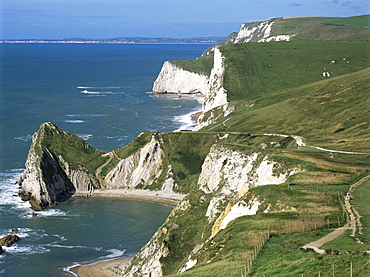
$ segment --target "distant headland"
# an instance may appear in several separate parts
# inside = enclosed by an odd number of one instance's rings
[[[51,39],[18,39],[0,40],[0,43],[104,43],[127,44],[215,44],[220,42],[226,37],[205,37],[183,38],[158,38],[136,37],[120,37],[118,38],[113,38],[103,39],[99,38],[95,39],[77,38]]]

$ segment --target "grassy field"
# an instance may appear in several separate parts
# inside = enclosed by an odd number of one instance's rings
[[[370,28],[370,15],[361,15],[363,16],[359,16],[344,18],[333,18],[325,20],[326,23],[339,24],[353,25],[358,26],[362,26]]]
[[[370,62],[370,43],[366,42],[311,41],[297,41],[293,42],[254,43],[242,44],[232,44],[221,47],[221,51],[225,56],[226,70],[224,78],[224,86],[228,93],[228,100],[230,101],[243,99],[261,94],[275,92],[283,89],[287,89],[322,80],[324,77],[322,72],[327,72],[333,77],[342,75],[358,71],[367,68]]]
[[[350,237],[351,233],[352,232],[348,231],[337,239],[327,243],[323,245],[323,249],[333,249],[337,250],[341,252],[356,251],[366,251],[370,249],[369,244],[370,246],[370,179],[369,179],[363,183],[356,188],[352,193],[352,198],[351,203],[361,216],[360,220],[363,228],[360,233],[357,232],[354,237]]]
[[[335,276],[349,276],[352,265],[353,276],[368,276],[370,272],[370,264],[369,257],[363,254],[363,250],[368,250],[368,241],[365,245],[356,243],[346,234],[332,243],[323,245],[322,249],[332,249],[330,254],[321,255],[309,250],[301,250],[302,246],[324,236],[338,227],[344,224],[341,217],[341,211],[336,193],[327,193],[296,190],[295,186],[293,191],[285,186],[265,186],[252,189],[250,193],[255,197],[259,197],[259,201],[267,201],[282,206],[287,205],[295,210],[280,212],[260,213],[254,216],[247,216],[239,218],[228,225],[226,229],[222,230],[197,253],[197,261],[198,265],[183,273],[168,276],[197,276],[201,277],[220,276],[317,276],[333,276],[333,269]],[[368,203],[369,181],[363,186],[359,186],[356,190],[355,198],[359,211],[363,212],[365,224],[368,217]],[[362,197],[356,198],[363,193]]]
[[[301,135],[306,139],[306,144],[325,147],[336,150],[370,152],[369,124],[370,100],[366,92],[370,89],[370,68],[354,73],[328,79],[290,89],[275,92],[233,103],[237,109],[222,122],[208,126],[204,130],[215,131],[237,131],[255,133],[275,133]]]
[[[52,123],[45,123],[40,126],[39,132],[40,136],[38,142],[38,146],[37,150],[39,155],[43,149],[46,148],[56,156],[62,155],[64,159],[70,163],[70,169],[76,169],[80,166],[82,166],[91,172],[95,172],[96,169],[106,161],[106,158],[102,157],[103,152],[91,147],[85,140],[74,134],[65,132]]]
[[[214,57],[213,52],[206,56],[202,56],[196,59],[192,60],[171,61],[171,64],[172,63],[185,70],[196,73],[205,75],[210,76],[211,71],[213,66]]]

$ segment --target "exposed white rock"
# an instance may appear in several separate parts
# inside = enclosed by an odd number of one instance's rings
[[[218,120],[226,117],[231,113],[233,112],[235,108],[232,104],[228,103],[227,104],[220,106],[214,108],[201,115],[198,120],[198,124],[194,127],[193,131],[197,131],[204,127],[214,123],[218,121]],[[223,123],[227,122],[225,120]]]
[[[189,269],[193,267],[197,264],[197,259],[189,259],[186,263],[183,268],[180,269],[179,273],[182,273]]]
[[[163,152],[161,148],[160,143],[153,134],[150,142],[129,157],[120,161],[115,168],[110,171],[105,178],[106,187],[107,189],[122,188],[127,188],[132,189],[139,185],[149,185],[162,174]]]
[[[234,205],[224,218],[223,218],[220,226],[220,230],[225,229],[230,222],[239,217],[249,215],[254,215],[256,214],[261,203],[256,199],[255,199],[250,203],[248,203],[248,204],[243,201],[241,201]]]
[[[249,214],[255,214],[260,203],[256,200],[252,203],[246,204],[239,200],[242,197],[247,193],[250,188],[265,185],[280,184],[286,181],[289,176],[297,172],[296,170],[292,169],[283,173],[278,173],[274,172],[275,162],[269,160],[267,156],[261,156],[262,154],[255,153],[248,155],[238,151],[233,151],[222,146],[217,145],[213,145],[202,166],[202,170],[198,182],[199,188],[208,194],[212,193],[213,197],[211,199],[206,212],[206,216],[209,222],[215,221],[212,231],[212,238],[221,228],[225,228],[229,222],[241,216]]]
[[[262,39],[257,42],[264,42],[281,41],[290,41],[291,38],[295,36],[293,35],[280,35],[276,36],[272,36],[265,38]]]
[[[209,76],[188,71],[187,71],[177,66],[169,61],[166,61],[163,65],[161,70],[157,78],[154,83],[152,91],[155,93],[198,93],[207,94],[209,87]]]
[[[221,52],[219,48],[215,48],[214,53],[214,64],[211,73],[209,83],[209,88],[205,95],[205,99],[203,105],[203,111],[206,112],[216,107],[224,105],[228,103],[227,98],[227,93],[223,86],[224,74],[225,68],[224,59],[225,59]]]
[[[59,162],[69,179],[75,187],[76,193],[87,193],[92,192],[94,187],[96,188],[99,187],[99,183],[93,175],[87,172],[88,171],[81,166],[78,166],[78,170],[74,170],[70,168],[70,166],[64,159],[62,155],[59,155],[58,158]]]
[[[197,264],[196,253],[201,250],[209,239],[214,237],[220,230],[226,228],[230,222],[242,216],[253,215],[257,213],[261,205],[261,201],[255,197],[251,197],[249,201],[247,195],[249,189],[256,186],[279,184],[285,181],[287,177],[296,172],[294,168],[281,173],[274,172],[274,165],[278,164],[260,153],[253,153],[248,155],[238,151],[231,150],[223,146],[215,144],[211,148],[203,164],[200,176],[198,182],[199,189],[206,193],[206,196],[202,196],[198,201],[205,201],[210,198],[205,216],[208,218],[208,222],[212,225],[211,237],[206,236],[188,253],[188,257],[183,263],[179,271],[181,273],[193,267]],[[167,256],[170,252],[166,245],[166,236],[171,228],[179,228],[165,223],[153,237],[148,244],[144,246],[132,263],[127,269],[123,276],[148,276],[151,271],[153,276],[161,276],[162,270],[160,259]],[[176,208],[174,208],[167,221],[174,217],[181,216],[188,209],[192,207],[188,198],[184,198]],[[226,135],[219,138],[221,140],[227,137]],[[266,212],[266,209],[260,212]]]
[[[61,167],[58,160],[47,148],[43,148],[40,144],[42,140],[46,135],[46,132],[50,131],[55,133],[55,135],[61,135],[61,132],[65,135],[63,131],[60,131],[53,123],[44,123],[37,132],[33,135],[32,142],[26,162],[26,170],[18,180],[20,187],[19,194],[23,200],[29,200],[34,209],[42,209],[46,207],[55,205],[71,196],[75,192],[75,188],[64,171]],[[53,174],[48,174],[51,170]]]
[[[275,19],[274,19],[263,22],[258,23],[260,24],[255,25],[247,24],[243,24],[236,37],[234,43],[238,43],[259,42],[283,41],[289,41],[295,35],[281,35],[273,36],[271,35],[273,30],[273,24],[275,23]]]
[[[167,229],[164,226],[157,231],[151,239],[140,251],[135,257],[137,263],[130,263],[127,267],[123,269],[123,277],[133,277],[137,276],[144,277],[158,277],[163,275],[162,266],[160,262],[160,258],[165,257],[170,253],[168,247],[162,242],[164,241],[159,241],[159,237],[167,233]]]

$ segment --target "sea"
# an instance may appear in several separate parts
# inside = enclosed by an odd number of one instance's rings
[[[16,176],[23,172],[32,136],[43,122],[53,122],[63,130],[79,135],[94,147],[104,151],[110,151],[124,146],[142,132],[152,130],[167,132],[192,128],[191,114],[201,109],[201,98],[166,94],[156,95],[151,93],[152,86],[165,60],[185,60],[197,58],[211,45],[199,44],[73,44],[1,43],[0,49],[1,74],[0,79],[0,237],[10,234],[14,228],[20,239],[14,246],[4,247],[5,252],[0,257],[0,276],[73,276],[69,269],[76,265],[134,255],[150,238],[171,212],[172,207],[151,203],[128,200],[106,199],[71,199],[51,208],[38,212],[38,216],[31,216],[32,211],[28,202],[22,202],[17,195],[18,187],[15,183]]]

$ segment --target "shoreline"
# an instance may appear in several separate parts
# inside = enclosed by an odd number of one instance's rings
[[[72,198],[84,198],[86,199],[90,198],[97,199],[101,198],[110,199],[119,199],[149,202],[175,207],[186,195],[179,194],[171,192],[140,190],[116,189],[112,189],[110,190],[96,190],[90,193],[88,192],[78,192],[73,195]],[[121,257],[112,259],[100,260],[96,260],[67,267],[64,271],[76,277],[105,277],[103,276],[117,277],[121,276],[121,269],[130,262],[133,257],[129,256]]]
[[[91,193],[87,192],[76,192],[71,198],[99,198],[122,199],[149,202],[175,207],[186,195],[170,192],[158,191],[140,190],[118,189],[110,189],[106,190],[95,190]]]
[[[139,201],[150,202],[175,207],[186,195],[179,194],[171,192],[158,191],[140,190],[118,189],[112,189],[108,190],[95,190],[91,193],[87,192],[76,192],[71,198],[100,198],[121,199]],[[121,258],[117,258],[109,260],[95,261],[84,264],[80,264],[66,268],[66,273],[67,272],[77,277],[105,277],[103,276],[117,277],[121,276],[121,269],[130,262],[133,257],[125,257]],[[184,116],[189,116],[191,124],[189,127],[192,129],[198,124],[198,119],[203,112],[203,109],[192,112]]]
[[[117,258],[108,260],[104,260],[98,261],[100,260],[85,263],[74,265],[66,268],[64,271],[74,276],[81,277],[92,277],[90,276],[99,277],[108,276],[113,277],[117,277],[121,276],[121,270],[124,266],[128,264],[133,257],[121,257]]]

